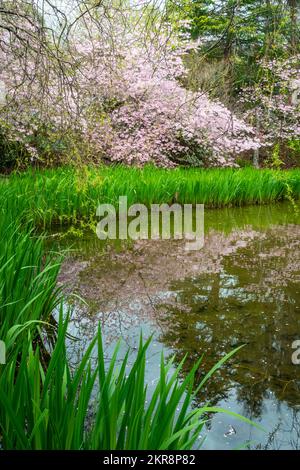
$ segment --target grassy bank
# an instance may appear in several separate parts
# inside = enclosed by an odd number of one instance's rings
[[[111,203],[117,206],[119,196],[127,195],[129,205],[136,202],[148,205],[155,203],[203,203],[208,208],[272,203],[286,199],[295,200],[300,197],[300,170],[277,171],[273,170],[257,170],[249,168],[236,170],[232,169],[181,169],[169,170],[147,167],[142,169],[118,166],[114,167],[86,168],[77,169],[61,168],[50,170],[29,171],[24,173],[11,175],[8,181],[0,180],[0,202],[5,211],[11,214],[26,213],[28,218],[36,223],[48,226],[52,224],[94,219],[98,203]]]

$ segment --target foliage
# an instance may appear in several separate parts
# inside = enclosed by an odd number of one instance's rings
[[[36,321],[45,322],[49,321],[54,310],[61,300],[61,290],[57,285],[57,278],[60,267],[60,258],[49,255],[45,256],[42,238],[35,239],[31,237],[31,230],[29,226],[25,229],[21,225],[17,212],[9,215],[2,207],[0,217],[0,241],[1,245],[0,260],[0,337],[7,345],[14,342],[21,334],[26,337],[27,333],[22,332],[22,328],[27,324],[27,330],[32,329],[36,332]],[[19,332],[18,325],[21,329]]]
[[[253,129],[237,117],[220,102],[214,102],[206,94],[185,89],[180,82],[185,74],[183,58],[195,45],[173,34],[167,25],[162,24],[158,30],[145,32],[143,15],[140,20],[141,26],[134,25],[131,12],[124,23],[122,12],[112,13],[113,17],[109,38],[104,34],[99,34],[99,28],[94,21],[84,19],[77,34],[70,37],[68,59],[71,65],[64,73],[64,81],[51,60],[47,61],[46,77],[43,61],[37,63],[34,55],[29,55],[24,67],[15,51],[15,47],[24,48],[22,41],[16,37],[11,38],[7,31],[2,32],[1,38],[6,47],[0,48],[0,56],[5,68],[0,77],[5,89],[5,98],[2,112],[4,116],[10,140],[20,141],[31,155],[33,161],[49,162],[51,158],[73,157],[72,141],[76,145],[81,138],[85,145],[77,149],[77,154],[84,148],[83,158],[104,159],[142,165],[150,161],[160,166],[172,166],[193,152],[194,159],[224,166],[234,163],[234,155],[258,147],[261,143],[255,138]],[[194,151],[195,147],[199,147],[199,151]]]
[[[280,169],[284,163],[280,158],[280,149],[279,144],[276,144],[273,149],[273,151],[269,162],[270,166],[277,169]]]
[[[187,83],[199,87],[213,96],[218,97],[245,120],[255,128],[256,136],[262,142],[263,154],[271,155],[273,146],[279,144],[281,156],[288,163],[290,158],[286,153],[285,141],[299,138],[299,92],[300,86],[299,75],[300,34],[298,21],[300,4],[298,0],[267,0],[263,1],[251,0],[211,1],[183,0],[178,2],[169,2],[168,8],[170,21],[179,24],[179,30],[188,37],[197,38],[200,43],[196,53],[190,54],[187,64],[189,71]],[[244,160],[244,156],[240,155],[236,161]]]
[[[74,10],[74,21],[61,11],[49,6],[49,18],[44,16],[38,2],[12,2],[5,0],[1,11],[0,36],[0,107],[1,129],[5,129],[5,140],[10,143],[10,148],[5,148],[5,160],[10,160],[13,153],[18,152],[18,160],[40,165],[67,163],[111,161],[140,166],[150,163],[165,167],[173,167],[180,164],[195,166],[233,166],[237,160],[264,146],[272,146],[282,139],[299,139],[299,101],[293,99],[299,91],[299,35],[297,20],[299,2],[295,0],[266,0],[190,1],[168,2],[160,8],[154,3],[132,7],[125,2],[107,1],[104,5],[92,2],[79,2]],[[241,92],[240,99],[236,100],[237,92]]]
[[[128,352],[117,366],[119,344],[117,345],[107,369],[104,358],[101,331],[88,347],[79,364],[72,370],[69,365],[65,343],[66,339],[68,320],[62,321],[61,313],[56,342],[47,369],[44,371],[40,361],[40,347],[32,348],[30,338],[21,344],[8,364],[0,367],[0,424],[2,435],[0,442],[4,449],[60,450],[149,449],[189,449],[195,445],[199,448],[199,434],[205,424],[208,412],[227,412],[221,408],[205,406],[193,409],[191,406],[195,395],[219,367],[239,349],[234,350],[219,361],[204,377],[198,387],[193,391],[194,377],[201,361],[200,359],[182,381],[178,378],[185,361],[175,368],[171,359],[166,365],[162,354],[160,369],[160,376],[152,396],[148,399],[145,378],[146,355],[150,339],[144,343],[141,339],[134,363],[127,370]],[[98,354],[98,363],[93,365],[90,356],[96,344]],[[249,420],[229,411],[233,417],[254,424]],[[93,394],[96,386],[98,391],[93,401]]]
[[[291,140],[287,142],[288,149],[289,148],[292,152],[292,154],[296,156],[299,160],[300,156],[300,139],[291,139]]]
[[[185,20],[180,29],[193,38],[200,38],[201,50],[208,59],[229,60],[233,65],[233,69],[239,68],[239,81],[247,82],[251,76],[255,78],[255,72],[249,76],[249,70],[252,64],[262,59],[287,58],[288,54],[295,55],[299,50],[299,28],[297,24],[297,16],[300,4],[298,0],[222,0],[218,1],[210,0],[180,0],[175,2],[170,1],[168,5],[168,12],[170,20],[174,22],[179,19]],[[242,64],[242,69],[238,66]]]
[[[24,162],[29,159],[29,155],[25,148],[20,143],[16,141],[9,141],[5,135],[5,130],[0,128],[0,171],[10,170],[16,168],[18,165],[18,161],[21,160]]]

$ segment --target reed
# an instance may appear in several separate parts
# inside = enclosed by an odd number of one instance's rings
[[[46,372],[41,366],[39,346],[33,348],[29,334],[28,341],[21,344],[6,366],[0,366],[0,443],[3,449],[36,450],[88,450],[189,449],[202,446],[199,437],[209,413],[222,412],[229,413],[221,408],[205,405],[193,409],[192,405],[195,396],[218,368],[240,348],[232,351],[218,363],[202,380],[198,387],[194,387],[194,375],[201,363],[200,359],[182,381],[179,377],[185,361],[175,368],[172,360],[166,364],[162,354],[159,380],[151,397],[147,399],[147,386],[145,382],[146,355],[150,339],[144,343],[141,338],[135,361],[127,372],[128,354],[118,362],[118,343],[107,368],[104,358],[101,331],[99,327],[98,336],[92,341],[75,370],[70,367],[65,343],[69,318],[63,320],[62,307],[56,341]],[[234,417],[253,425],[252,421],[232,412],[228,412]],[[98,360],[95,365],[91,360],[91,354],[96,347]]]
[[[0,214],[0,244],[1,248],[0,255],[0,339],[5,342],[7,346],[14,343],[16,336],[22,333],[22,337],[27,337],[28,329],[37,331],[38,322],[48,322],[55,308],[60,304],[62,297],[61,289],[57,284],[57,278],[61,263],[61,256],[55,256],[51,253],[45,254],[42,237],[32,238],[32,228],[29,226],[23,227],[18,220],[12,221],[12,217],[2,210]],[[18,341],[22,341],[22,338],[18,337]]]
[[[209,208],[225,207],[273,203],[287,199],[297,201],[300,195],[300,170],[277,171],[268,169],[258,170],[252,168],[236,169],[187,169],[181,168],[169,170],[152,167],[138,168],[130,168],[122,166],[104,167],[93,168],[60,168],[48,170],[28,171],[24,173],[11,175],[8,182],[0,182],[0,199],[1,207],[11,214],[23,213],[27,220],[46,227],[56,224],[87,222],[95,218],[96,209],[99,203],[111,203],[117,206],[119,196],[127,196],[129,205],[135,203],[142,203],[148,206],[154,203],[202,203]]]

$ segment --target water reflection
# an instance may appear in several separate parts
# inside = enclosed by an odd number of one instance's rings
[[[299,234],[298,226],[293,225],[273,227],[266,231],[264,238],[258,241],[254,238],[247,245],[223,257],[220,269],[214,273],[207,273],[171,283],[169,289],[177,294],[174,301],[160,303],[160,309],[164,313],[163,318],[165,329],[161,337],[162,342],[176,351],[178,360],[188,353],[187,368],[199,357],[199,352],[205,352],[205,364],[206,368],[234,347],[245,343],[244,348],[215,377],[214,383],[209,385],[206,396],[216,403],[224,397],[233,384],[237,387],[237,400],[244,404],[244,413],[256,418],[261,415],[264,397],[272,391],[277,399],[286,401],[289,406],[299,405],[300,370],[291,361],[292,350],[291,345],[294,340],[300,337]]]
[[[83,241],[73,243],[74,251],[62,272],[62,281],[71,281],[72,287],[88,302],[89,308],[81,311],[76,320],[85,326],[85,339],[94,334],[99,319],[110,342],[121,335],[128,345],[135,346],[139,330],[145,326],[147,333],[153,332],[163,347],[172,355],[175,351],[177,363],[187,354],[186,372],[204,352],[205,358],[197,380],[227,352],[244,343],[244,348],[215,374],[214,378],[198,397],[199,402],[208,401],[243,414],[262,423],[270,434],[262,438],[254,429],[241,423],[233,425],[236,432],[228,433],[233,419],[220,415],[211,421],[207,448],[225,448],[229,445],[234,446],[253,439],[261,443],[261,447],[276,448],[296,448],[299,440],[300,367],[292,364],[292,342],[300,337],[300,232],[299,219],[288,205],[205,211],[205,247],[198,252],[185,253],[182,241],[140,241],[117,249],[101,245],[95,236],[85,237]],[[153,381],[158,370],[159,352],[155,342],[155,350],[149,364],[148,377]]]

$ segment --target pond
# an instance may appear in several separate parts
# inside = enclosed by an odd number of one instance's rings
[[[93,233],[85,234],[79,239],[49,237],[52,248],[72,246],[59,279],[84,299],[87,305],[76,302],[72,322],[72,333],[80,340],[71,345],[74,361],[97,330],[97,323],[101,321],[106,344],[107,359],[117,338],[123,337],[122,354],[128,346],[135,353],[141,328],[145,337],[153,333],[153,341],[149,351],[147,377],[151,389],[158,376],[161,349],[167,358],[175,354],[175,364],[187,355],[184,373],[204,354],[197,381],[223,356],[237,346],[244,345],[214,376],[196,399],[201,404],[208,402],[242,414],[264,426],[266,433],[224,414],[213,415],[206,428],[205,449],[233,449],[248,443],[250,448],[287,449],[300,448],[300,366],[292,363],[292,343],[300,337],[300,220],[290,204],[284,203],[272,206],[257,206],[216,210],[205,210],[205,242],[202,250],[185,252],[183,240],[141,240],[127,244],[102,244]]]

